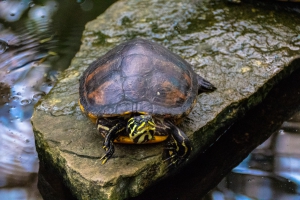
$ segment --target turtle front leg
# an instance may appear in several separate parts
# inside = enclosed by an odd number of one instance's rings
[[[103,144],[103,148],[104,148],[106,152],[104,156],[99,159],[104,161],[102,161],[102,164],[105,164],[108,159],[113,155],[114,151],[114,146],[113,141],[118,137],[119,133],[123,131],[126,127],[123,122],[119,122],[110,128],[107,129],[109,129],[107,135],[106,133],[105,138]],[[101,120],[98,120],[98,126],[98,127],[101,126],[103,127],[103,125],[99,124],[100,121],[101,123]]]
[[[190,142],[190,141],[183,131],[181,130],[171,122],[169,121],[165,123],[167,124],[167,125],[170,129],[170,133],[173,140],[171,142],[169,146],[166,150],[168,151],[168,158],[165,159],[165,161],[169,161],[169,165],[168,167],[174,166],[178,166],[188,158],[192,149]]]

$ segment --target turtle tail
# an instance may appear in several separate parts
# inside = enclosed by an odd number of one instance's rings
[[[198,75],[197,74],[198,86],[198,94],[205,92],[211,92],[217,89],[214,85],[205,79]]]

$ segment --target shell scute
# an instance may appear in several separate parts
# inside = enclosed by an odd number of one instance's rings
[[[143,77],[144,76],[148,74],[153,70],[152,65],[153,67],[152,60],[152,59],[144,55],[130,55],[126,57],[125,57],[122,62],[122,74],[124,77],[137,76]]]
[[[107,102],[111,102],[108,104],[115,104],[121,102],[123,99],[124,94],[123,96],[122,79],[119,73],[114,73],[109,76],[102,79],[97,78],[96,77],[94,81],[90,81],[87,87],[87,99],[91,105],[95,105],[102,106],[107,105]]]
[[[128,101],[136,102],[147,99],[147,82],[145,78],[137,76],[132,76],[134,77],[127,77],[124,82],[123,85],[124,91],[124,95],[125,99],[130,100]],[[138,84],[138,89],[137,87]]]

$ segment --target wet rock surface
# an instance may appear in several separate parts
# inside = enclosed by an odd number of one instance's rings
[[[196,72],[216,85],[218,90],[212,93],[199,95],[196,107],[179,127],[190,137],[193,145],[192,157],[213,143],[218,136],[215,131],[229,124],[263,99],[274,84],[293,71],[297,66],[287,64],[297,56],[300,46],[300,41],[298,33],[300,29],[300,20],[291,13],[267,8],[248,5],[234,6],[215,1],[209,1],[149,0],[145,1],[127,0],[117,2],[95,20],[87,24],[83,37],[81,49],[73,60],[70,67],[63,73],[57,84],[46,98],[37,105],[32,120],[36,139],[36,143],[40,159],[55,167],[60,173],[67,184],[78,199],[122,199],[138,195],[149,186],[165,175],[163,162],[161,156],[164,144],[146,145],[127,145],[115,144],[116,151],[113,157],[103,166],[99,160],[104,154],[102,147],[103,138],[98,134],[95,125],[81,113],[78,104],[78,79],[90,63],[121,42],[137,37],[153,40],[161,44],[178,54],[192,64]]]

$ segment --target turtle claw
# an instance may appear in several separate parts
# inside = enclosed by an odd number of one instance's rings
[[[167,167],[166,165],[165,170],[167,172],[173,171],[171,170],[179,166],[185,159],[183,159],[177,156],[173,155],[174,156],[170,156],[170,157],[163,160],[163,162],[167,163]]]
[[[180,158],[178,156],[174,155],[171,156],[163,160],[163,162],[167,162],[168,164],[167,168],[170,168],[172,166],[177,166],[178,163],[180,163]]]
[[[168,162],[166,167],[164,167],[164,173],[168,173],[172,171],[172,169],[174,169],[178,164],[179,163],[177,159],[176,161],[176,157],[174,161],[170,160],[174,158],[175,157],[170,157],[162,161],[164,162],[171,161],[169,162]]]
[[[108,159],[109,158],[105,155],[101,157],[100,160],[102,160],[102,165],[105,164]]]
[[[111,158],[114,152],[114,146],[112,142],[110,142],[108,146],[104,145],[103,148],[106,152],[104,156],[103,156],[99,159],[102,160],[102,164],[105,164],[109,158]]]
[[[106,152],[107,151],[110,149],[106,146],[103,146],[103,148]]]
[[[164,150],[165,150],[167,155],[166,156],[164,160],[163,158],[163,162],[167,164],[166,169],[167,173],[169,171],[171,171],[171,169],[176,167],[180,165],[180,164],[186,160],[187,159],[178,154],[175,147],[174,148],[174,143],[167,143],[169,144],[165,146]]]
[[[172,156],[171,156],[163,160],[163,162],[166,162],[175,157],[174,155]]]
[[[174,164],[173,162],[169,164],[166,168],[166,170],[170,170],[171,168],[176,166],[176,161]]]

